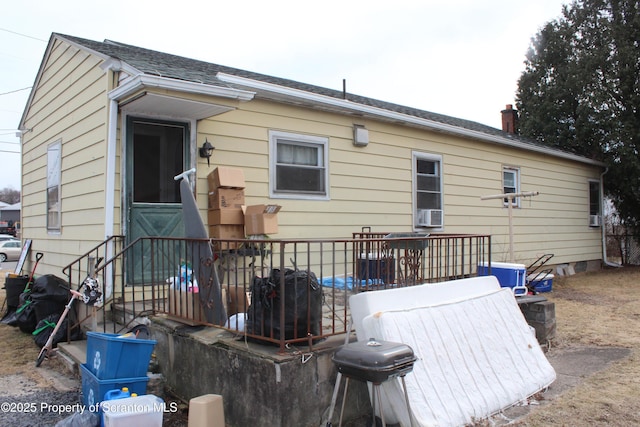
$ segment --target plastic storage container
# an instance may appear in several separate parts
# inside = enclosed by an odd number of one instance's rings
[[[8,308],[13,310],[17,309],[20,305],[20,301],[19,296],[27,287],[29,280],[29,276],[20,276],[16,277],[5,277],[5,284],[4,288],[6,292],[6,300]]]
[[[105,427],[128,427],[132,426],[141,427],[162,427],[163,415],[165,404],[162,399],[154,395],[149,394],[140,396],[132,397],[106,402],[102,405],[104,424]]]
[[[527,291],[525,280],[526,272],[526,267],[524,264],[491,262],[491,275],[495,276],[500,284],[501,287],[511,287],[516,295],[525,295]],[[478,276],[489,276],[489,263],[483,262],[478,265],[477,270]]]
[[[376,283],[380,282],[386,284],[394,283],[395,279],[395,260],[393,256],[384,256],[373,253],[369,253],[358,258],[358,279],[366,282],[364,283]]]
[[[146,375],[151,357],[156,341],[152,340],[131,338],[123,338],[116,334],[87,332],[87,342],[86,367],[93,375],[102,380],[120,378],[141,377]]]
[[[129,393],[134,393],[141,395],[146,394],[146,390],[149,379],[146,375],[138,377],[109,379],[103,380],[99,379],[87,368],[86,364],[81,365],[82,387],[82,401],[85,406],[89,407],[92,411],[97,412],[99,408],[98,404],[104,400],[105,394],[111,390],[117,389],[128,388]]]
[[[129,391],[128,387],[124,387],[121,389],[116,389],[110,390],[105,393],[104,398],[100,404],[99,410],[100,414],[101,427],[104,427],[104,416],[103,405],[105,405],[105,402],[132,397]]]

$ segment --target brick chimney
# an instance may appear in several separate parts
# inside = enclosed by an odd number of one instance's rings
[[[506,109],[501,111],[502,117],[502,130],[507,133],[516,134],[516,128],[518,116],[517,110],[514,110],[512,104],[507,104]]]

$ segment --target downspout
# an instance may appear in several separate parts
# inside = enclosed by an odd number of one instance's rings
[[[115,195],[115,174],[116,152],[116,142],[118,107],[118,102],[110,99],[108,124],[107,147],[107,153],[105,199],[105,240],[113,235],[114,225]]]
[[[105,240],[113,236],[114,228],[115,192],[115,176],[117,132],[118,106],[118,102],[112,96],[108,96],[109,102],[107,130],[107,143],[105,181],[105,223],[104,232]],[[106,61],[100,66],[108,75],[106,91],[109,92],[118,85],[118,79],[121,63],[117,60],[111,59]],[[111,258],[112,252],[105,255]]]
[[[118,102],[111,99],[109,103],[108,128],[107,141],[107,154],[105,196],[105,226],[104,230],[105,234],[105,240],[108,240],[114,233],[115,188],[115,175],[116,153],[117,132]],[[113,285],[112,280],[113,274],[113,264],[109,263],[106,267],[105,284],[105,299],[110,298],[113,292]],[[105,261],[112,259],[115,253],[114,246],[114,242],[110,241],[105,249]]]
[[[604,179],[604,175],[608,172],[609,168],[607,167],[604,172],[600,176],[600,191],[602,210],[602,223],[601,228],[602,246],[603,262],[606,266],[619,268],[621,265],[617,263],[610,262],[607,258],[606,235],[605,213],[604,196],[604,187],[603,183]]]
[[[115,188],[116,164],[117,130],[118,110],[119,108],[118,101],[109,96],[109,105],[107,129],[107,142],[105,186],[105,215],[104,219],[105,223],[104,232],[106,241],[114,235]],[[106,266],[105,284],[105,300],[111,297],[113,293],[113,264],[109,262]],[[107,72],[112,71],[113,86],[117,85],[117,77],[120,70],[120,64],[117,60],[113,62],[109,61],[104,65]],[[105,249],[105,258],[104,262],[108,262],[115,254],[114,242],[111,240]],[[109,83],[108,91],[112,90],[112,85]]]

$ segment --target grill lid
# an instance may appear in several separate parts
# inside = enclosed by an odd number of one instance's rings
[[[403,369],[412,364],[416,359],[412,349],[408,345],[400,343],[385,341],[378,341],[372,338],[368,341],[360,341],[341,346],[334,354],[332,360],[339,366],[350,366],[372,371],[390,371]]]

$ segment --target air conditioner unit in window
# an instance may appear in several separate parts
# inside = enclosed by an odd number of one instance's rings
[[[592,227],[597,227],[601,226],[601,216],[599,215],[589,215],[589,226]]]
[[[443,211],[438,209],[423,209],[417,211],[417,225],[420,226],[433,227],[437,227],[442,226],[443,222]]]

